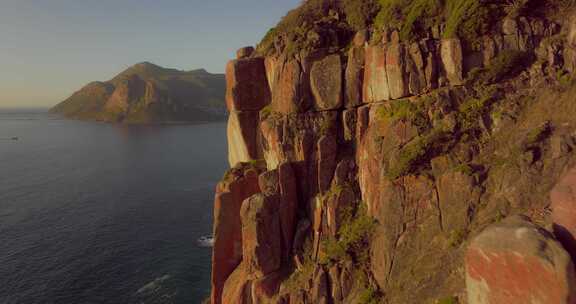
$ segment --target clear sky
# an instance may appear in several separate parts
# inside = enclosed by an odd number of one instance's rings
[[[204,68],[211,72],[223,73],[226,62],[233,57],[237,48],[247,45],[255,45],[270,27],[274,26],[288,10],[297,6],[301,0],[46,0],[0,0],[0,107],[49,107],[64,99],[90,81],[109,79],[126,68],[138,62],[149,61],[162,66],[186,70]]]

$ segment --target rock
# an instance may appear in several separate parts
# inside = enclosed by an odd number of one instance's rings
[[[350,141],[354,140],[356,131],[357,117],[357,110],[355,109],[347,109],[342,112],[343,123],[342,124],[344,131],[344,140],[346,141]]]
[[[212,304],[216,303],[229,304],[253,304],[252,295],[252,281],[249,279],[245,269],[245,265],[241,263],[241,265],[237,267],[227,280],[223,289],[221,302],[216,302],[212,300]]]
[[[429,52],[426,58],[426,66],[424,71],[426,80],[427,82],[427,89],[429,90],[436,89],[438,86],[438,60],[436,55],[435,52]]]
[[[242,59],[250,57],[254,52],[255,51],[254,47],[251,46],[247,46],[239,49],[236,54],[237,54],[237,59]]]
[[[559,243],[547,232],[533,224],[526,218],[517,216],[507,219],[499,224],[495,224],[487,228],[471,242],[465,254],[467,295],[469,304],[519,304],[532,303],[569,304],[576,303],[576,291],[575,287],[574,266],[569,256]]]
[[[348,261],[342,269],[340,275],[340,284],[342,292],[342,298],[345,299],[350,295],[354,286],[354,281],[355,279],[352,274],[353,265],[352,262]]]
[[[552,213],[552,220],[554,224],[554,232],[558,239],[573,257],[576,257],[576,174],[576,166],[567,172],[554,187],[550,194]]]
[[[311,297],[312,303],[328,303],[329,296],[328,279],[327,274],[322,267],[318,266],[317,267],[314,272],[312,289],[311,293]]]
[[[275,78],[271,87],[273,87],[272,94],[272,99],[273,109],[278,112],[284,114],[303,112],[310,108],[309,83],[306,79],[305,74],[299,62],[295,59],[282,59],[273,65],[274,70],[267,73],[272,74]]]
[[[356,47],[362,47],[366,44],[368,40],[369,34],[368,30],[364,29],[359,31],[354,35],[353,41],[353,45]]]
[[[364,75],[364,63],[365,59],[364,52],[365,52],[363,47],[352,47],[348,53],[348,61],[345,73],[345,97],[344,104],[346,108],[353,108],[362,104],[362,95]]]
[[[367,46],[365,54],[364,84],[363,91],[363,99],[365,103],[369,103],[387,100],[390,100],[390,91],[386,69],[386,50],[381,46]]]
[[[252,295],[253,303],[272,303],[271,301],[278,293],[283,277],[282,273],[278,272],[274,272],[262,278],[254,280],[252,284]]]
[[[437,181],[438,196],[440,209],[442,213],[442,226],[445,231],[456,233],[461,233],[466,230],[469,224],[471,215],[470,213],[478,203],[480,198],[480,190],[476,188],[474,178],[462,172],[456,171],[448,172],[440,176]]]
[[[106,111],[113,113],[126,113],[128,110],[132,101],[139,98],[143,97],[145,95],[146,87],[146,82],[141,78],[137,75],[132,75],[117,84],[115,90],[106,103],[105,106]]]
[[[518,23],[514,18],[508,17],[503,20],[502,29],[502,31],[504,35],[517,35],[519,31]]]
[[[316,110],[332,110],[339,109],[342,105],[342,63],[339,55],[330,55],[321,60],[314,63],[310,72],[311,90],[315,99]]]
[[[336,168],[334,176],[333,185],[341,186],[354,182],[356,177],[355,168],[355,164],[354,160],[350,159],[342,159],[338,164]]]
[[[305,238],[311,226],[310,220],[306,219],[302,219],[298,222],[294,236],[293,247],[292,251],[295,253],[298,253],[302,251]]]
[[[227,84],[226,93],[226,102],[229,111],[259,111],[271,102],[271,95],[266,76],[266,71],[263,58],[247,58],[243,59],[233,60],[228,63],[226,69],[226,80]]]
[[[320,138],[317,145],[318,155],[318,188],[322,193],[328,191],[330,187],[336,165],[336,163],[338,144],[335,137],[329,135],[325,135]]]
[[[340,269],[336,266],[332,266],[329,270],[329,277],[331,296],[332,299],[335,304],[340,303],[342,303],[343,298],[342,294],[342,290],[340,280]]]
[[[267,196],[272,196],[278,194],[279,194],[279,179],[278,170],[270,170],[260,174],[259,179],[259,186],[263,194]]]
[[[390,95],[390,99],[397,99],[405,97],[408,95],[408,87],[406,79],[405,64],[405,53],[404,46],[399,43],[393,43],[388,45],[386,52],[386,70]]]
[[[291,164],[289,163],[283,163],[278,166],[280,190],[281,204],[279,208],[279,213],[284,244],[283,248],[286,256],[290,255],[293,247],[294,235],[296,228],[296,215],[298,208],[298,191],[296,177]]]
[[[426,88],[425,63],[419,43],[412,43],[409,48],[409,53],[405,56],[407,57],[406,64],[406,70],[408,74],[407,78],[408,82],[409,93],[413,95],[418,95],[424,92]]]
[[[281,235],[280,220],[278,215],[279,199],[277,196],[267,197],[261,194],[256,194],[243,201],[240,214],[242,225],[242,245],[243,261],[245,264],[247,273],[251,274],[256,278],[261,278],[279,269],[281,264]]]
[[[332,237],[336,237],[339,230],[344,220],[343,215],[345,211],[351,207],[357,201],[355,193],[348,187],[343,187],[342,190],[332,194],[326,198],[326,221],[328,226],[329,232]]]
[[[228,145],[228,155],[230,166],[233,167],[242,162],[247,162],[263,158],[259,142],[260,138],[258,125],[259,121],[259,116],[258,112],[231,112],[228,119],[227,131]]]
[[[214,205],[214,217],[213,230],[214,242],[212,254],[212,268],[211,295],[212,303],[217,304],[221,303],[221,298],[222,291],[225,281],[238,265],[242,258],[242,240],[240,214],[242,203],[245,199],[260,191],[258,184],[258,174],[253,170],[246,170],[243,175],[231,181],[224,181],[219,184],[216,193]]]
[[[461,85],[463,82],[463,53],[461,43],[459,39],[455,38],[451,39],[443,39],[441,42],[441,58],[443,63],[447,78],[451,85]]]

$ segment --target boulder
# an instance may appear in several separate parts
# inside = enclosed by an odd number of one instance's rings
[[[405,52],[403,44],[397,43],[393,43],[388,45],[386,53],[386,71],[391,99],[397,99],[405,97],[408,95],[408,87],[406,78],[405,65]]]
[[[552,304],[571,304],[576,303],[576,295],[574,269],[570,256],[554,238],[551,234],[533,224],[525,217],[516,216],[489,227],[472,240],[465,254],[467,299],[469,304],[524,304],[529,303]]]
[[[271,102],[271,95],[266,75],[266,71],[263,58],[244,58],[230,61],[227,65],[226,70],[226,80],[227,84],[226,93],[226,103],[229,111],[259,111]]]
[[[236,54],[237,55],[237,59],[242,59],[250,57],[254,52],[255,51],[254,47],[250,46],[246,46],[248,47],[243,47],[238,50]]]
[[[247,162],[263,158],[262,157],[262,152],[260,148],[259,141],[260,138],[258,125],[259,123],[259,116],[258,112],[231,112],[228,119],[227,131],[228,145],[228,153],[229,163],[232,168],[241,162]]]
[[[552,213],[552,220],[554,224],[554,232],[558,239],[570,253],[574,259],[576,256],[576,166],[567,172],[554,187],[550,194]]]
[[[362,104],[362,95],[364,75],[364,47],[352,47],[348,53],[348,60],[345,73],[345,93],[344,104],[346,108],[353,108]]]
[[[240,212],[243,201],[254,194],[260,192],[258,184],[258,173],[251,169],[244,172],[244,175],[237,177],[231,181],[224,181],[219,184],[216,192],[214,206],[214,217],[213,230],[214,242],[212,254],[212,263],[211,298],[213,304],[217,304],[221,303],[221,295],[224,284],[228,277],[234,270],[242,260],[242,242]]]
[[[463,82],[463,54],[461,42],[458,38],[453,38],[451,39],[443,39],[441,42],[441,49],[440,51],[445,73],[448,80],[451,85],[461,85]]]
[[[386,49],[381,46],[367,46],[365,54],[364,82],[363,91],[363,97],[364,103],[369,103],[387,100],[390,100],[390,91],[386,69]]]
[[[240,214],[242,225],[242,243],[243,263],[245,263],[247,273],[256,278],[261,278],[279,269],[281,264],[281,235],[280,220],[278,214],[278,210],[279,200],[278,196],[265,196],[261,194],[256,194],[243,201]]]
[[[311,90],[315,100],[315,106],[317,110],[332,110],[339,109],[342,105],[342,63],[339,55],[330,55],[321,60],[314,62],[310,74]]]

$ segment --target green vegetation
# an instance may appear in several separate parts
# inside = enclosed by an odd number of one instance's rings
[[[381,297],[378,292],[378,291],[370,287],[368,287],[361,292],[359,298],[358,303],[363,304],[376,304],[380,303]]]
[[[342,1],[343,10],[346,16],[346,19],[348,23],[353,29],[358,30],[364,29],[368,27],[373,19],[379,11],[379,6],[377,0],[349,0],[345,1]]]
[[[360,206],[355,213],[352,207],[346,208],[341,212],[342,222],[339,229],[337,238],[336,240],[332,239],[324,243],[326,255],[326,260],[322,263],[328,263],[331,261],[337,261],[344,260],[349,253],[365,251],[365,245],[368,241],[375,227],[375,221],[369,216],[367,214],[366,208],[364,203],[360,203]]]
[[[549,122],[545,122],[545,123],[529,131],[525,138],[524,142],[523,140],[523,145],[524,149],[528,149],[527,148],[536,144],[546,139],[550,135],[551,131],[551,127]]]
[[[458,119],[461,125],[462,130],[466,131],[473,128],[477,126],[478,121],[483,114],[487,113],[491,104],[493,100],[491,96],[488,95],[483,97],[477,98],[471,98],[462,103],[459,107]]]
[[[496,16],[498,11],[494,6],[490,5],[483,1],[479,0],[446,0],[446,27],[443,35],[446,38],[458,37],[471,44],[473,48],[478,47],[477,42],[479,38],[488,31]]]
[[[400,151],[398,156],[394,161],[390,168],[388,169],[386,174],[389,179],[394,180],[409,173],[415,169],[419,163],[428,153],[434,146],[438,142],[445,136],[444,132],[440,130],[433,130],[425,135],[419,136],[404,146]]]
[[[463,230],[451,230],[448,238],[448,242],[449,246],[455,248],[459,246],[465,241],[468,234],[468,232]]]
[[[408,121],[419,127],[423,128],[427,127],[429,123],[426,114],[425,110],[425,106],[423,102],[413,102],[408,99],[402,99],[393,101],[392,101],[378,109],[376,115],[381,119],[387,119],[395,121],[398,120]]]
[[[424,30],[429,27],[440,22],[441,11],[442,7],[442,2],[438,0],[413,0],[409,1],[401,0],[379,0],[381,8],[375,19],[374,25],[377,31],[386,27],[399,29],[401,39],[406,41],[413,40]]]
[[[457,298],[452,296],[450,297],[448,297],[440,299],[435,301],[434,304],[458,304],[459,302]]]
[[[469,74],[467,82],[482,85],[487,85],[500,82],[508,78],[515,76],[532,63],[533,59],[528,53],[514,50],[504,50],[497,57],[493,59],[488,67],[484,68],[479,68],[473,69]]]

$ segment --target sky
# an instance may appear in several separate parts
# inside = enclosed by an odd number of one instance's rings
[[[50,107],[63,100],[90,81],[105,81],[132,65],[146,60],[165,67],[187,70],[203,68],[213,73],[223,73],[227,61],[234,58],[236,51],[239,47],[257,44],[266,32],[278,22],[287,11],[297,6],[300,0],[92,0],[0,0],[0,107]]]

